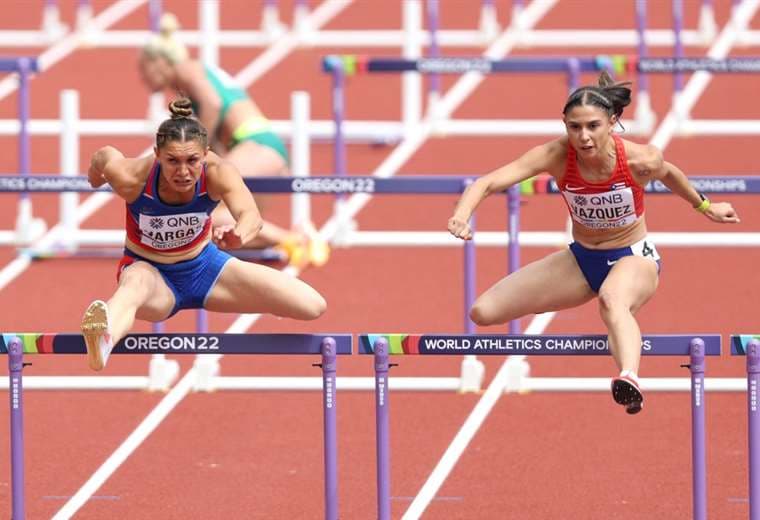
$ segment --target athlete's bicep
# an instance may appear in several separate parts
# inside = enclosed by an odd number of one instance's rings
[[[153,157],[146,156],[141,158],[127,158],[115,159],[107,163],[104,170],[104,176],[115,193],[129,202],[133,201],[138,195],[144,183],[147,171],[149,170],[153,162]]]
[[[629,142],[626,147],[626,151],[628,155],[628,164],[629,168],[640,184],[644,185],[653,180],[661,180],[667,173],[667,167],[660,150],[655,145],[643,145]]]
[[[243,212],[257,209],[251,193],[237,169],[229,163],[221,162],[216,167],[213,178],[214,191],[225,204],[228,208],[234,219],[237,221]]]
[[[534,147],[517,159],[506,165],[490,173],[486,177],[489,182],[489,192],[495,192],[502,191],[515,184],[532,177],[538,174],[552,170],[558,156],[557,143],[551,142]]]

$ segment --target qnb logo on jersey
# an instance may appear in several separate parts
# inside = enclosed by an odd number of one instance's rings
[[[633,193],[630,187],[618,190],[595,194],[563,193],[570,209],[573,219],[577,222],[591,229],[605,229],[622,227],[633,223],[636,219]]]
[[[140,214],[139,225],[142,235],[141,242],[155,249],[166,250],[185,246],[197,238],[204,229],[208,216],[205,212],[197,212],[176,215],[160,216],[151,216]]]

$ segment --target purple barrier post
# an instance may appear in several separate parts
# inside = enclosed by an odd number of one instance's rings
[[[439,18],[439,0],[427,0],[427,9],[428,29],[430,38],[430,42],[428,50],[428,57],[432,58],[436,58],[440,56],[440,50],[438,40]],[[437,99],[440,93],[440,75],[436,73],[432,73],[428,75],[428,95],[433,99]]]
[[[344,63],[332,63],[332,76],[333,80],[332,97],[332,103],[334,124],[333,159],[334,174],[342,177],[347,175],[346,158],[346,148],[343,123],[345,114],[345,98],[344,94],[345,78]],[[335,212],[338,213],[341,208],[341,204],[346,198],[346,194],[337,194]]]
[[[333,84],[332,93],[332,99],[333,117],[335,128],[335,132],[333,145],[334,149],[334,174],[341,176],[346,176],[346,149],[343,124],[345,112],[344,99],[344,90],[345,78],[343,65],[342,64],[333,64],[332,71]]]
[[[20,127],[18,138],[19,172],[22,176],[28,176],[30,173],[30,138],[28,130],[28,126],[30,115],[29,78],[32,66],[29,58],[22,57],[18,59],[19,88],[18,107],[18,114]],[[21,200],[28,198],[29,194],[24,192],[19,195]]]
[[[162,0],[149,0],[148,9],[149,23],[149,27],[150,31],[154,33],[158,33],[160,29],[160,19],[162,15],[163,9],[162,4]]]
[[[476,253],[474,239],[464,241],[464,259],[463,263],[464,273],[464,333],[471,334],[475,332],[475,326],[470,318],[469,314],[475,299],[476,277]],[[470,219],[469,223],[473,233],[475,232],[476,220],[474,213]],[[474,182],[470,178],[464,181],[465,190]]]
[[[580,76],[581,70],[580,61],[576,58],[569,58],[567,61],[567,81],[569,92],[571,93],[577,89],[580,85]]]
[[[509,234],[508,257],[508,274],[517,271],[520,267],[520,249],[519,238],[520,216],[520,209],[521,197],[519,185],[512,185],[508,191],[508,223]],[[512,320],[509,324],[509,334],[519,334],[521,333],[519,320]]]
[[[386,338],[378,338],[374,344],[375,378],[376,430],[377,468],[377,484],[378,520],[390,520],[390,457],[389,434],[388,390],[389,354],[389,346]]]
[[[749,447],[749,490],[750,520],[760,520],[760,450],[756,444],[756,439],[760,432],[760,412],[758,404],[758,388],[760,384],[760,341],[753,339],[748,343],[746,353],[747,358],[748,396],[748,425]]]
[[[638,57],[643,58],[647,57],[646,29],[647,1],[645,0],[636,0],[636,22],[638,38]],[[648,91],[648,76],[644,73],[637,71],[637,84],[639,92],[644,92]]]
[[[681,58],[684,54],[682,38],[683,22],[683,0],[673,0],[672,6],[673,12],[673,28],[675,41],[674,46],[674,58]],[[679,94],[683,88],[683,75],[679,72],[674,72],[673,76],[674,86],[674,91]]]
[[[323,378],[324,443],[325,485],[325,520],[338,520],[338,514],[337,442],[336,386],[336,371],[337,357],[336,344],[334,338],[325,338],[322,343],[322,361],[321,365]]]
[[[11,476],[12,498],[12,519],[21,520],[25,519],[24,464],[23,410],[23,394],[22,373],[24,365],[23,358],[23,346],[19,338],[12,338],[9,343],[8,354],[10,389],[9,395],[10,401],[11,447]]]
[[[704,399],[705,347],[704,340],[695,337],[690,343],[690,359],[692,414],[692,466],[693,488],[693,520],[706,520],[707,516],[706,456],[705,451],[705,404]]]
[[[207,313],[205,309],[198,309],[196,316],[196,333],[208,333],[208,317]]]

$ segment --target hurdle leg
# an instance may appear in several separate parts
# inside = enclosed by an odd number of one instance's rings
[[[337,467],[337,421],[335,392],[336,388],[336,344],[334,338],[325,338],[322,343],[322,361],[321,365],[323,377],[323,402],[324,424],[324,453],[325,475],[325,520],[338,520],[338,490]]]
[[[474,240],[463,241],[464,300],[463,317],[464,330],[466,334],[475,334],[475,325],[469,317],[470,310],[475,302],[476,286],[476,251]],[[481,390],[485,372],[485,367],[483,362],[477,359],[476,355],[465,355],[462,361],[460,377],[459,392],[464,393],[477,392]],[[468,222],[472,231],[476,232],[476,218],[473,214]],[[472,184],[473,179],[466,179],[463,184],[463,191]]]
[[[10,390],[11,455],[12,519],[21,520],[25,519],[24,461],[23,414],[22,373],[24,365],[23,360],[23,347],[21,341],[17,338],[13,338],[9,344],[8,354]]]
[[[389,352],[387,340],[380,338],[374,343],[376,417],[377,482],[378,520],[390,520],[391,516],[390,497],[390,458],[389,435],[388,386],[388,373],[390,366],[388,359]]]
[[[693,520],[706,520],[707,516],[706,460],[705,451],[705,420],[704,397],[705,347],[703,340],[699,338],[691,340],[690,347],[691,395],[692,415],[692,460],[693,494]]]
[[[749,498],[750,520],[760,520],[760,464],[760,450],[756,445],[755,440],[760,433],[760,412],[758,408],[758,386],[760,386],[760,341],[753,340],[748,343],[746,352],[747,362],[748,430],[749,470]]]

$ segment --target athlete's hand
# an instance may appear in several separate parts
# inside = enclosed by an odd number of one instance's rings
[[[724,202],[718,203],[711,203],[705,212],[705,214],[709,219],[719,223],[739,223],[740,220],[736,212],[730,203]]]
[[[468,240],[472,239],[473,234],[471,229],[467,221],[460,218],[455,215],[448,220],[448,229],[450,233],[456,237],[464,240]]]
[[[242,237],[235,229],[235,225],[225,225],[214,228],[212,239],[217,246],[223,249],[236,249],[242,247]]]
[[[98,188],[107,183],[107,181],[103,172],[104,171],[99,170],[93,160],[90,165],[87,172],[88,176],[88,180],[90,184],[93,188]]]

